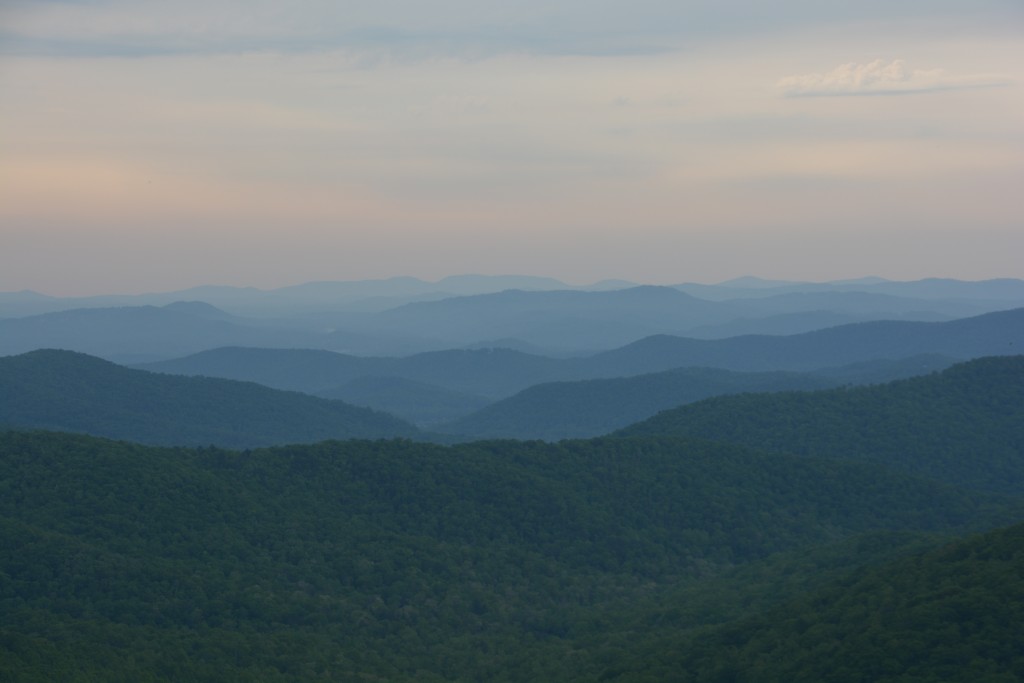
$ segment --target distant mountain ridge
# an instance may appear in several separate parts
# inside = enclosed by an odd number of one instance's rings
[[[672,286],[696,295],[711,298],[742,298],[772,296],[789,293],[859,292],[925,299],[967,299],[1010,302],[1015,301],[1019,302],[1024,294],[1024,280],[1013,278],[998,278],[976,281],[959,280],[950,278],[927,278],[909,281],[896,281],[873,277],[859,279],[819,282],[805,282],[740,278],[714,285],[695,283],[682,283]]]
[[[748,336],[706,341],[658,334],[614,350],[585,357],[556,359],[504,349],[451,350],[417,354],[405,357],[361,357],[318,350],[222,348],[171,360],[138,365],[142,369],[179,374],[215,376],[257,382],[278,388],[316,393],[334,390],[361,376],[397,377],[498,400],[540,383],[628,377],[688,367],[711,367],[739,372],[792,371],[814,371],[868,362],[891,362],[929,354],[955,360],[1014,353],[1024,347],[1024,308],[942,323],[888,322],[845,325],[817,332],[788,336]]]
[[[555,278],[517,275],[466,275],[449,276],[432,282],[406,276],[378,279],[310,282],[270,289],[251,287],[204,285],[181,290],[134,295],[116,294],[75,297],[52,296],[28,290],[0,293],[0,317],[18,317],[78,308],[163,305],[182,300],[201,300],[239,315],[269,314],[274,316],[302,309],[319,308],[324,304],[335,307],[363,300],[375,299],[397,302],[405,298],[411,301],[423,296],[446,297],[493,293],[511,289],[542,291],[564,290],[605,291],[635,287],[645,284],[623,280],[603,280],[589,285],[573,286]],[[715,284],[681,283],[667,286],[707,299],[763,297],[796,292],[863,292],[924,299],[972,299],[1009,302],[1016,301],[1024,306],[1024,279],[1005,278],[972,281],[943,278],[928,278],[910,281],[894,281],[875,277],[819,282],[775,280],[746,276]]]
[[[166,361],[137,365],[139,369],[176,374],[213,376],[260,383],[277,388],[319,394],[330,393],[355,380],[365,376],[394,377],[437,386],[456,391],[496,398],[510,394],[547,379],[564,367],[564,361],[505,349],[461,349],[423,353],[405,357],[361,357],[321,350],[226,347]]]
[[[751,287],[712,285],[652,286],[613,281],[575,288],[553,279],[513,276],[460,276],[429,283],[411,277],[377,281],[317,282],[266,291],[249,288],[201,287],[174,293],[133,296],[58,299],[29,292],[0,294],[0,354],[15,354],[42,348],[68,348],[123,363],[166,359],[223,346],[317,348],[364,356],[406,356],[421,352],[482,346],[490,340],[506,340],[515,348],[558,357],[577,356],[612,349],[657,334],[706,339],[718,339],[751,334],[792,335],[847,323],[885,320],[942,322],[1024,305],[1024,281],[1007,280],[972,283],[953,281],[767,284]]]
[[[621,348],[592,356],[584,362],[593,367],[618,367],[620,375],[641,374],[671,367],[704,366],[744,371],[777,370],[811,370],[877,359],[893,359],[923,354],[936,354],[962,359],[993,355],[1014,355],[1024,348],[1024,307],[940,323],[900,321],[882,321],[850,324],[789,336],[748,335],[717,340],[701,340],[662,335],[652,336]]]
[[[343,400],[354,405],[364,406],[392,414],[424,428],[437,429],[440,424],[473,412],[490,403],[490,399],[474,394],[458,391],[427,383],[399,377],[362,375],[340,386],[317,392],[316,395],[326,398]]]
[[[595,292],[563,290],[533,292],[514,290],[409,304],[383,312],[367,324],[376,331],[410,333],[414,330],[428,337],[451,340],[453,346],[465,341],[497,337],[515,337],[541,347],[571,347],[594,350],[614,347],[660,331],[683,331],[696,325],[727,321],[737,317],[736,306],[705,301],[669,287],[640,286],[627,289]]]
[[[209,285],[168,292],[131,295],[102,295],[82,297],[54,297],[27,290],[19,292],[0,292],[0,317],[7,315],[24,316],[80,308],[100,308],[147,305],[160,306],[183,300],[199,300],[230,310],[237,315],[269,314],[275,316],[303,309],[316,309],[368,299],[399,300],[403,298],[440,295],[447,297],[515,289],[532,290],[570,289],[569,285],[553,278],[522,276],[455,275],[431,282],[412,277],[396,277],[383,279],[311,282],[271,289]],[[617,287],[621,283],[598,283],[592,286],[599,289]]]
[[[739,372],[703,367],[687,367],[636,376],[544,383],[532,386],[510,397],[500,400],[449,423],[433,425],[434,430],[467,438],[505,438],[553,440],[599,436],[652,416],[659,412],[710,397],[729,394],[816,390],[844,385],[876,384],[943,370],[956,362],[952,359],[933,354],[890,360],[872,360],[846,366],[825,368],[812,372],[773,371]]]
[[[738,373],[713,368],[682,368],[632,377],[546,383],[533,386],[453,422],[436,426],[435,430],[468,438],[503,438],[555,440],[599,436],[651,416],[663,410],[716,395],[757,391],[809,390],[835,386],[836,382],[806,374],[778,372]]]
[[[208,348],[245,343],[259,345],[283,347],[308,345],[313,337],[306,331],[295,329],[276,329],[253,324],[249,321],[232,316],[205,302],[173,302],[164,306],[150,306],[76,309],[21,318],[0,319],[0,355],[13,355],[45,348],[61,348],[126,362],[141,362],[157,358],[197,352]]]

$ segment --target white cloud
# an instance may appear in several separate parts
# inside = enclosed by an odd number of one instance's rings
[[[989,75],[976,75],[954,76],[941,69],[910,69],[904,60],[897,59],[890,62],[880,59],[865,64],[849,63],[841,65],[828,72],[789,76],[779,80],[778,85],[787,96],[821,96],[907,94],[964,88],[1004,85],[1009,81],[1004,77]]]

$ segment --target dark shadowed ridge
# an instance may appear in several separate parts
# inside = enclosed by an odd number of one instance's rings
[[[662,632],[630,655],[606,670],[599,680],[615,683],[668,680],[684,683],[711,683],[717,681],[838,681],[869,680],[884,683],[913,680],[964,683],[1019,680],[1024,669],[1024,649],[1020,648],[1024,613],[1024,524],[957,541],[935,550],[860,571],[774,609],[696,635]]]
[[[871,386],[818,391],[716,397],[667,411],[618,432],[620,436],[667,435],[707,438],[800,455],[869,461],[963,486],[1016,494],[1024,494],[1024,356],[978,358],[930,375]]]
[[[1007,507],[988,497],[854,463],[829,462],[753,452],[736,446],[674,439],[605,439],[548,444],[503,441],[444,448],[406,441],[349,441],[234,452],[211,448],[156,448],[67,434],[0,432],[0,611],[0,679],[7,681],[374,681],[572,681],[631,652],[661,620],[657,612],[640,612],[619,634],[609,634],[607,614],[644,603],[662,608],[682,583],[700,591],[702,580],[770,559],[882,530],[917,533],[987,528],[990,515],[1004,516]]]
[[[125,368],[97,358],[70,351],[42,350],[0,359],[0,427],[39,428],[85,433],[158,445],[218,445],[237,448],[332,439],[412,437],[419,433],[413,426],[390,415],[300,393],[274,390],[254,383],[210,378],[164,375]]]

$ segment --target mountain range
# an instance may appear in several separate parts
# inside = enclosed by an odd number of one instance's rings
[[[941,322],[1024,306],[1024,281],[965,282],[948,280],[905,282],[774,283],[745,281],[716,285],[641,286],[615,281],[575,288],[555,280],[517,276],[458,276],[430,284],[410,277],[379,281],[319,282],[266,291],[249,288],[205,287],[151,295],[57,298],[30,292],[0,293],[0,354],[14,354],[42,348],[67,348],[121,362],[160,360],[227,345],[325,349],[357,355],[411,355],[423,351],[502,346],[556,357],[588,355],[659,334],[712,340],[751,334],[791,335],[849,323],[882,320]]]
[[[663,410],[717,395],[758,391],[763,392],[803,389],[808,390],[834,386],[835,382],[807,374],[779,372],[739,373],[710,368],[682,368],[633,377],[546,383],[532,386],[508,398],[496,402],[455,421],[433,426],[436,431],[458,435],[465,438],[505,438],[553,440],[598,436],[649,417]]]
[[[361,357],[318,350],[223,348],[171,360],[142,364],[138,368],[167,373],[211,376],[258,382],[273,387],[330,396],[355,379],[368,376],[401,378],[494,401],[541,383],[636,376],[689,367],[708,367],[747,372],[792,371],[843,372],[837,369],[846,366],[847,380],[856,383],[854,363],[891,363],[915,357],[942,356],[952,361],[988,355],[1012,354],[1024,347],[1024,308],[942,323],[904,322],[892,321],[846,325],[814,332],[787,336],[747,336],[716,340],[702,340],[656,335],[611,351],[575,358],[551,358],[504,349],[449,350],[398,357]],[[925,371],[939,367],[931,362],[917,363]]]
[[[0,678],[16,683],[97,681],[459,681],[599,683],[762,681],[1009,681],[1023,678],[1024,560],[1024,282],[1016,280],[891,282],[875,277],[815,284],[740,278],[717,285],[638,286],[613,280],[582,288],[543,278],[462,276],[431,284],[415,279],[309,284],[269,291],[217,287],[134,297],[60,300],[26,292],[0,295]]]
[[[757,392],[822,389],[828,387],[883,383],[896,379],[926,374],[946,368],[955,362],[940,355],[920,355],[896,360],[877,360],[801,373],[785,371],[746,373],[703,367],[689,367],[636,376],[537,384],[447,423],[430,424],[431,430],[457,435],[461,438],[505,438],[553,440],[604,435],[613,430],[650,417],[659,412],[713,396]],[[383,402],[372,406],[388,410]],[[401,416],[415,419],[395,410]]]

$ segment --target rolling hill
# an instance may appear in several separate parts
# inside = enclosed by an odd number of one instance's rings
[[[69,434],[0,432],[0,640],[0,679],[16,682],[40,680],[271,681],[350,680],[566,680],[603,669],[620,651],[601,651],[602,614],[650,601],[772,556],[883,530],[943,532],[989,525],[1009,510],[996,499],[881,471],[878,467],[750,452],[738,447],[673,439],[607,439],[557,444],[486,442],[447,448],[404,441],[350,441],[235,452],[211,448],[157,448]]]
[[[700,340],[661,335],[653,336],[615,350],[597,354],[581,361],[583,371],[591,376],[599,372],[609,376],[625,376],[653,372],[674,367],[704,366],[744,371],[783,370],[806,371],[878,359],[895,359],[924,354],[937,354],[964,360],[989,355],[1014,355],[1024,348],[1024,307],[945,322],[882,321],[850,324],[789,336],[743,336],[717,340]]]
[[[46,348],[59,348],[76,351],[126,363],[178,356],[216,347],[231,345],[280,346],[308,346],[312,335],[302,330],[260,326],[232,316],[202,302],[175,302],[161,307],[151,306],[76,309],[20,318],[0,319],[0,355],[13,355]]]
[[[413,426],[390,415],[300,393],[274,390],[257,384],[220,379],[173,376],[128,369],[94,357],[70,351],[44,350],[0,359],[0,428],[41,428],[85,433],[152,444],[173,445],[217,445],[242,448],[329,439],[412,437],[418,433]]]
[[[663,410],[717,395],[758,391],[776,391],[802,389],[816,389],[834,386],[834,381],[799,373],[740,373],[708,368],[686,368],[632,377],[549,383],[535,385],[513,396],[491,404],[456,421],[436,426],[435,430],[468,438],[508,438],[553,440],[598,436],[647,418]]]
[[[400,377],[367,375],[358,377],[339,387],[319,392],[319,397],[343,400],[354,405],[364,406],[392,414],[422,427],[435,427],[440,424],[472,413],[490,403],[488,398]]]
[[[738,316],[732,304],[705,301],[671,288],[642,286],[619,290],[589,292],[568,290],[548,291],[529,291],[514,290],[409,304],[383,312],[366,322],[374,331],[413,333],[449,340],[454,347],[497,337],[513,337],[541,347],[597,350],[615,347],[655,333],[682,332],[698,325],[729,321]]]
[[[177,359],[137,365],[139,369],[176,374],[220,377],[257,382],[268,386],[317,394],[332,392],[357,379],[365,376],[398,378],[492,399],[502,397],[573,369],[560,360],[504,349],[457,349],[424,353],[403,357],[360,357],[328,351],[301,349],[220,348]]]
[[[385,359],[365,358],[320,349],[279,349],[236,347],[222,347],[179,358],[135,365],[135,368],[158,373],[192,376],[203,376],[254,382],[273,388],[314,394],[334,388],[364,374],[373,374],[388,364]]]
[[[851,459],[873,462],[960,485],[1024,494],[1024,356],[1003,356],[978,359],[956,365],[939,373],[874,386],[818,391],[716,397],[665,412],[617,432],[622,436],[677,435],[712,439],[801,455]]]
[[[875,681],[881,683],[913,681],[941,681],[949,683],[1020,680],[1024,675],[1024,650],[1019,646],[1024,638],[1024,524],[957,541],[934,551],[863,570],[796,601],[698,635],[653,637],[633,658],[603,672],[601,680],[622,683],[659,680],[698,683],[727,680],[792,681]]]
[[[711,367],[747,372],[786,370],[820,370],[864,363],[902,363],[907,357],[937,355],[960,360],[986,355],[1011,354],[1024,346],[1024,308],[941,323],[887,322],[852,324],[804,334],[779,337],[747,336],[716,340],[702,340],[656,335],[614,350],[580,358],[553,358],[503,349],[464,349],[430,352],[401,357],[361,357],[317,350],[234,348],[220,348],[175,359],[137,365],[141,369],[177,374],[210,376],[258,382],[272,387],[315,393],[334,390],[361,376],[396,377],[497,400],[541,383],[636,376],[687,367]],[[856,368],[852,368],[843,381],[858,383]],[[884,369],[878,379],[887,378]]]
[[[326,349],[357,355],[408,355],[428,351],[479,346],[489,340],[510,339],[521,348],[541,349],[543,355],[574,356],[611,349],[655,335],[716,339],[750,335],[809,333],[831,325],[872,321],[945,321],[1020,304],[1014,280],[1003,286],[966,287],[969,283],[947,283],[948,292],[966,292],[964,297],[917,298],[876,291],[845,291],[839,285],[798,290],[705,288],[713,299],[701,299],[677,288],[652,286],[572,288],[545,279],[465,277],[434,283],[454,291],[447,292],[412,278],[379,281],[310,283],[265,292],[249,288],[202,287],[177,293],[81,299],[54,299],[29,292],[0,293],[0,354],[15,354],[43,348],[67,348],[126,363],[165,359],[225,346]],[[841,352],[818,359],[812,352],[803,365],[793,365],[793,342],[776,349],[771,340],[760,339],[677,350],[693,359],[629,372],[635,374],[688,365],[711,365],[739,370],[796,369],[853,362],[881,352],[902,356],[931,351],[963,358],[979,354],[971,346],[938,348],[912,344],[899,349],[896,337],[927,334],[886,329],[861,330],[860,339],[852,340],[850,330],[824,342],[874,343],[867,356]],[[748,354],[753,345],[765,352],[765,363],[756,367],[722,357]],[[24,317],[10,317],[39,307],[52,312]],[[810,339],[802,352],[817,348]],[[990,293],[993,299],[973,298]],[[989,347],[982,354],[997,353]]]

